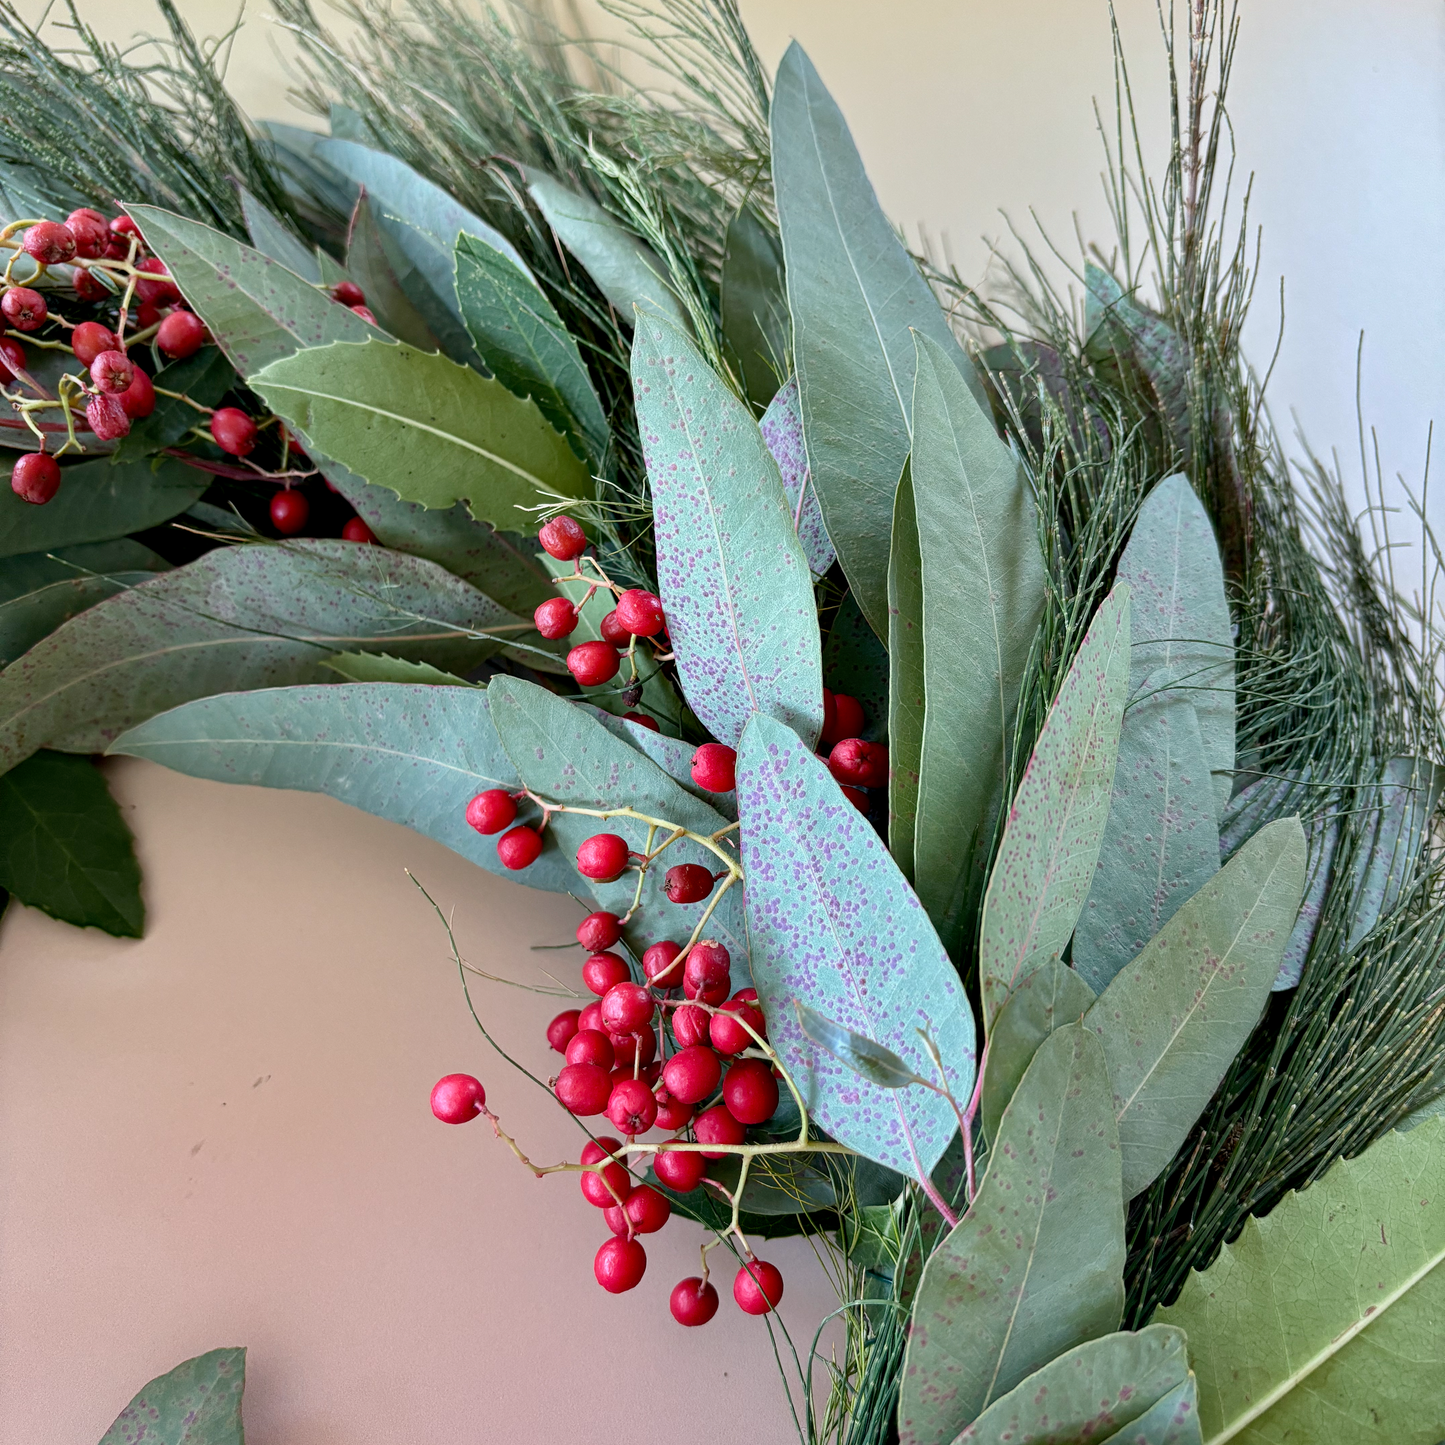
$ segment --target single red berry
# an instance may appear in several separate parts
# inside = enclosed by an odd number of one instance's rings
[[[118,344],[115,334],[100,322],[86,321],[77,325],[71,333],[70,344],[76,358],[87,369],[101,354],[117,350]]]
[[[350,280],[342,280],[334,285],[331,289],[331,295],[333,300],[348,308],[365,304],[365,295],[361,288]]]
[[[0,381],[10,381],[15,379],[18,372],[27,369],[28,363],[24,347],[17,339],[9,337],[0,337]]]
[[[547,1027],[546,1036],[550,1047],[557,1052],[565,1054],[567,1045],[578,1032],[579,1010],[567,1010],[554,1017]]]
[[[763,1012],[752,1002],[736,996],[721,1005],[721,1011],[710,1017],[710,1038],[712,1046],[718,1053],[725,1055],[738,1054],[753,1046],[755,1041],[739,1021],[744,1021],[759,1035],[765,1037]]]
[[[140,237],[140,231],[136,222],[127,214],[121,213],[108,222],[108,227],[112,235]]]
[[[467,805],[465,817],[468,824],[484,836],[501,832],[512,825],[517,815],[517,806],[515,801],[505,789],[496,788],[486,790],[474,796]]]
[[[854,697],[840,693],[834,695],[836,724],[836,738],[825,740],[831,743],[837,740],[861,736],[865,723],[865,714],[861,703]]]
[[[215,443],[224,452],[242,458],[254,449],[257,437],[257,428],[255,423],[246,413],[235,407],[222,407],[213,413],[210,428]]]
[[[619,1200],[625,1200],[633,1186],[632,1178],[623,1164],[614,1162],[607,1165],[599,1171],[581,1172],[580,1179],[582,1193],[589,1203],[604,1209],[617,1206]],[[602,1136],[584,1146],[580,1162],[585,1165],[600,1163],[621,1148],[620,1141],[609,1136]]]
[[[600,999],[588,1004],[579,1012],[578,1029],[602,1029],[600,1013]]]
[[[589,914],[579,925],[576,932],[577,941],[590,952],[600,952],[610,948],[622,938],[620,920],[615,913],[600,911]]]
[[[87,423],[91,431],[102,441],[115,440],[128,434],[131,426],[131,420],[118,396],[100,395],[89,398],[85,410]]]
[[[133,382],[135,369],[125,354],[118,350],[106,350],[96,357],[89,369],[91,381],[99,391],[111,395],[123,394]]]
[[[630,645],[632,634],[619,622],[617,612],[614,608],[604,616],[599,626],[600,635],[603,640],[615,647],[624,649]]]
[[[625,1238],[631,1236],[633,1232],[623,1206],[619,1205],[613,1205],[604,1209],[603,1216],[604,1222],[614,1236]]]
[[[670,901],[680,904],[696,903],[707,897],[712,890],[714,881],[712,873],[701,864],[680,864],[667,869],[664,880],[664,891]]]
[[[646,1184],[637,1186],[627,1198],[623,1209],[635,1233],[645,1234],[659,1231],[667,1222],[670,1216],[671,1206],[666,1197]]]
[[[65,223],[75,242],[75,257],[86,259],[96,259],[104,254],[109,235],[105,218],[92,209],[84,208],[71,212]]]
[[[181,299],[181,292],[172,280],[166,264],[159,257],[151,256],[136,262],[136,270],[144,274],[137,279],[135,293],[142,303],[160,306],[173,304]]]
[[[142,332],[157,326],[162,318],[159,307],[155,303],[148,301],[142,301],[136,309],[134,320],[134,327]]]
[[[710,1096],[717,1088],[721,1075],[721,1066],[717,1056],[710,1048],[702,1045],[683,1048],[665,1063],[662,1074],[663,1083],[674,1098],[686,1104],[695,1104]]]
[[[840,790],[848,800],[858,811],[866,816],[870,809],[870,800],[868,795],[863,789],[848,785],[840,785]]]
[[[646,1266],[646,1256],[643,1247],[638,1241],[614,1237],[605,1242],[598,1251],[594,1261],[594,1273],[599,1284],[610,1293],[622,1293],[635,1287],[642,1279]]]
[[[733,1116],[726,1106],[721,1104],[710,1108],[696,1118],[693,1127],[697,1142],[707,1144],[740,1145],[745,1141],[745,1126]],[[726,1150],[714,1151],[705,1149],[700,1151],[706,1159],[720,1159],[726,1157]]]
[[[542,850],[542,837],[530,826],[518,825],[498,838],[497,851],[499,859],[505,867],[511,870],[521,870],[535,862]]]
[[[666,1131],[675,1132],[682,1129],[691,1121],[694,1111],[693,1106],[677,1100],[665,1086],[659,1083],[654,1089],[654,1097],[657,1103],[656,1127]]]
[[[568,1064],[592,1064],[611,1073],[615,1063],[614,1050],[606,1032],[590,1028],[577,1031],[566,1045],[564,1052]]]
[[[125,414],[133,419],[142,419],[152,414],[156,404],[156,394],[150,376],[139,366],[135,366],[133,379],[129,388],[120,395],[119,399]]]
[[[352,543],[378,545],[378,539],[368,524],[363,519],[354,516],[345,523],[341,532],[342,539]]]
[[[843,739],[834,745],[828,757],[828,767],[836,781],[842,784],[868,788],[884,787],[888,780],[888,748],[884,745],[853,737]]]
[[[598,882],[612,882],[626,870],[630,850],[627,841],[619,835],[611,833],[602,833],[587,838],[578,848],[576,858],[578,871],[584,876]]]
[[[776,1267],[762,1260],[751,1260],[743,1264],[735,1278],[733,1290],[734,1298],[739,1307],[751,1315],[765,1315],[777,1307],[783,1296],[783,1279]]]
[[[44,296],[31,288],[11,285],[0,299],[0,311],[11,327],[23,332],[35,331],[45,324],[48,317],[48,306]]]
[[[736,750],[721,743],[707,743],[700,746],[695,753],[691,765],[691,775],[694,782],[699,787],[712,792],[732,792],[736,786]]]
[[[660,732],[660,726],[654,717],[638,711],[627,711],[622,714],[624,719],[654,732]]]
[[[200,318],[190,311],[176,310],[163,319],[156,334],[156,343],[160,350],[173,358],[182,359],[194,355],[202,346],[206,337],[206,328]]]
[[[632,1033],[612,1033],[608,1035],[612,1044],[617,1065],[630,1073],[650,1065],[656,1053],[656,1036],[649,1028]]]
[[[608,1071],[595,1064],[585,1062],[566,1065],[559,1073],[555,1086],[556,1097],[570,1113],[580,1116],[598,1115],[605,1111],[612,1090],[612,1086]]]
[[[674,967],[675,961],[681,952],[681,946],[674,941],[664,940],[650,946],[643,952],[642,963],[644,974],[653,987],[671,991],[681,984],[681,967]]]
[[[73,277],[72,285],[78,299],[92,303],[102,301],[112,294],[106,286],[87,268],[77,267]]]
[[[631,978],[630,970],[625,960],[615,953],[605,951],[590,956],[583,965],[582,974],[584,985],[600,999],[615,985]]]
[[[607,1106],[607,1116],[623,1134],[630,1137],[645,1132],[653,1126],[657,1112],[657,1104],[649,1086],[639,1078],[624,1078],[613,1086]]]
[[[31,504],[42,505],[50,501],[56,494],[61,484],[61,470],[57,462],[48,454],[32,452],[21,456],[14,465],[11,478],[11,488],[16,496]]]
[[[602,641],[588,641],[573,647],[567,655],[566,666],[579,685],[593,687],[600,686],[615,677],[620,668],[620,655],[616,648]]]
[[[624,591],[618,598],[615,610],[618,624],[628,633],[637,636],[648,637],[658,634],[665,625],[665,617],[661,600],[655,594],[635,588]]]
[[[21,244],[26,253],[42,264],[63,264],[72,261],[76,254],[76,238],[68,226],[60,222],[42,221],[25,230]]]
[[[677,1283],[670,1295],[669,1306],[673,1318],[682,1326],[695,1327],[708,1323],[715,1315],[719,1306],[719,1297],[713,1285],[699,1277],[689,1277]]]
[[[545,523],[539,530],[538,539],[544,550],[558,560],[571,561],[581,556],[587,546],[586,534],[580,524],[570,516],[560,515]]]
[[[707,1166],[699,1150],[663,1150],[656,1155],[653,1162],[654,1173],[663,1184],[678,1193],[690,1193],[699,1186]]]
[[[355,305],[348,308],[369,324],[373,326],[380,326],[375,315],[370,308],[364,305]]]
[[[269,508],[272,525],[283,535],[295,535],[302,531],[309,519],[309,504],[304,494],[297,490],[283,489],[273,495]]]
[[[673,1012],[672,1019],[673,1033],[680,1048],[684,1049],[698,1045],[707,1045],[710,1035],[710,1016],[704,1009],[690,1005],[685,1005]]]
[[[602,998],[601,1013],[604,1026],[611,1033],[634,1033],[650,1025],[655,1009],[654,1000],[646,987],[629,981],[623,981],[613,985]]]
[[[684,968],[683,992],[687,999],[715,1006],[722,1003],[728,996],[731,989],[730,966],[730,955],[726,947],[714,940],[699,940],[688,953]]]
[[[451,1124],[464,1123],[480,1114],[485,1104],[485,1091],[479,1080],[469,1075],[457,1073],[445,1076],[438,1081],[431,1092],[431,1107],[434,1114],[440,1121]]]
[[[534,627],[544,638],[555,640],[568,636],[575,630],[579,620],[577,609],[571,601],[561,596],[545,600],[534,611]]]
[[[738,1060],[729,1069],[723,1081],[723,1095],[726,1108],[743,1125],[758,1125],[771,1118],[776,1113],[779,1100],[778,1083],[768,1062],[762,1059],[751,1058]]]

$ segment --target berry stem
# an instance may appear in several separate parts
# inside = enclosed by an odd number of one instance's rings
[[[659,829],[664,828],[677,832],[679,838],[686,838],[713,853],[726,867],[733,880],[742,881],[744,876],[740,863],[725,852],[712,836],[693,832],[669,820],[645,814],[629,806],[609,808],[591,808],[574,805],[552,803],[528,789],[526,793],[527,798],[542,808],[544,820],[554,814],[564,813],[597,818],[604,821],[624,817],[651,825]]]

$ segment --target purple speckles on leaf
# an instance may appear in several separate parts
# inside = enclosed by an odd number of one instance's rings
[[[187,1361],[147,1384],[118,1416],[99,1445],[243,1445],[241,1405],[245,1379],[245,1350],[241,1348],[218,1349]]]
[[[759,423],[764,440],[778,467],[799,538],[814,576],[823,576],[837,555],[827,533],[816,491],[812,484],[805,446],[797,379],[792,377],[775,395]]]

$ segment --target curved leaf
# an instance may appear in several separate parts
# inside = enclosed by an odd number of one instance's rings
[[[650,758],[680,786],[732,821],[736,820],[736,796],[734,791],[717,793],[699,788],[691,776],[691,763],[696,751],[695,746],[598,708],[593,708],[590,713],[610,732]]]
[[[480,686],[424,662],[395,658],[384,653],[340,652],[329,657],[323,665],[350,681],[360,683],[378,682],[444,686]]]
[[[242,1401],[245,1379],[246,1352],[243,1348],[218,1349],[187,1361],[147,1384],[121,1413],[99,1445],[128,1445],[153,1440],[162,1445],[243,1445]]]
[[[1123,1308],[1124,1214],[1120,1183],[1120,1153],[1102,1050],[1082,1023],[1055,1030],[1040,1047],[1003,1116],[984,1177],[969,1211],[929,1257],[915,1301],[901,1380],[898,1418],[900,1445],[942,1445],[1023,1380],[1067,1349],[1117,1330]]]
[[[1423,758],[1401,757],[1387,761],[1377,786],[1368,793],[1366,806],[1377,813],[1368,841],[1356,861],[1354,883],[1355,914],[1346,947],[1352,950],[1394,907],[1416,867],[1418,855],[1445,786],[1445,768]]]
[[[783,493],[778,471],[749,408],[728,390],[684,335],[664,321],[639,313],[632,354],[632,372],[637,415],[654,506],[658,580],[685,697],[697,716],[721,742],[736,747],[748,718],[757,711],[781,719],[812,741],[822,722],[821,650],[811,580]]]
[[[412,299],[410,294],[419,288],[430,297],[429,284],[415,275],[415,265],[379,222],[369,195],[362,193],[351,215],[346,254],[346,268],[349,278],[362,289],[366,304],[386,333],[425,352],[440,350],[442,344]]]
[[[1201,1422],[1208,1445],[1234,1440],[1241,1445],[1337,1445],[1437,1445],[1445,1415],[1445,1208],[1445,1121],[1435,1120],[1408,1133],[1388,1132],[1361,1156],[1338,1163],[1310,1187],[1287,1195],[1265,1219],[1248,1219],[1241,1234],[1204,1273],[1191,1273],[1176,1303],[1155,1313],[1154,1319],[1186,1330],[1198,1380]]]
[[[918,1082],[918,1074],[893,1052],[874,1041],[841,1026],[795,999],[794,1008],[803,1034],[867,1081],[885,1089],[902,1089]]]
[[[781,243],[758,218],[751,206],[745,204],[730,221],[725,241],[721,281],[720,310],[724,340],[741,373],[748,399],[756,407],[766,407],[772,400],[786,371],[790,347],[786,289]]]
[[[906,460],[895,498],[888,582],[889,619],[888,658],[889,821],[888,836],[890,850],[906,878],[915,878],[914,848],[920,761],[925,709],[922,564],[910,464]]]
[[[370,342],[360,345],[343,342],[290,355],[247,377],[249,383],[271,407],[321,451],[360,476],[430,508],[446,508],[466,499],[473,515],[501,529],[526,525],[526,510],[548,500],[581,497],[590,491],[590,474],[561,436],[550,427],[532,402],[515,397],[503,385],[441,355],[425,353],[399,343]]]
[[[922,909],[873,829],[842,794],[825,766],[790,729],[763,714],[754,714],[743,734],[738,763],[738,801],[754,983],[767,1010],[772,1041],[790,1070],[811,1114],[830,1135],[878,1162],[915,1178],[936,1165],[956,1130],[953,1110],[939,1094],[918,1088],[892,1092],[863,1081],[805,1039],[793,1011],[793,999],[896,1053],[918,1074],[936,1082],[938,1074],[917,1030],[925,1029],[943,1055],[949,1089],[960,1102],[970,1095],[974,1074],[974,1023],[961,984]]]
[[[759,422],[764,441],[778,466],[789,508],[812,573],[820,578],[831,567],[836,555],[825,528],[819,503],[809,473],[796,378],[789,379],[775,394]]]
[[[16,594],[0,602],[0,669],[10,663],[66,621],[125,588],[150,580],[154,574],[149,571],[109,571],[74,565],[41,554],[7,560],[0,596],[9,591]],[[135,544],[135,550],[143,554],[148,550]],[[75,554],[94,549],[71,549]],[[114,544],[95,544],[96,549]]]
[[[1272,822],[1248,841],[1235,857],[1178,910],[1161,932],[1119,973],[1091,1007],[1084,1021],[1103,1041],[1118,1121],[1126,1199],[1140,1192],[1169,1163],[1259,1019],[1297,915],[1305,882],[1306,844],[1298,818]]]
[[[320,272],[314,251],[296,236],[244,186],[237,184],[237,191],[249,235],[254,248],[307,281],[319,284]]]

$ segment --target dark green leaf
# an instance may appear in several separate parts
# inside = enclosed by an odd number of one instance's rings
[[[900,1089],[918,1083],[918,1076],[914,1070],[894,1053],[876,1042],[835,1023],[794,998],[793,1005],[803,1034],[863,1078],[884,1089]]]
[[[787,295],[781,242],[758,218],[751,206],[745,204],[730,222],[726,236],[721,285],[721,311],[723,338],[741,373],[749,401],[758,409],[768,406],[788,372],[789,327]]]
[[[863,707],[865,718],[862,736],[872,740],[886,739],[889,719],[889,660],[887,647],[868,625],[850,591],[844,598],[836,613],[823,650],[824,680],[831,690],[855,697]]]
[[[442,346],[424,317],[410,298],[410,292],[427,283],[411,276],[415,266],[395,240],[378,224],[371,199],[363,194],[352,215],[347,252],[347,269],[349,276],[363,291],[365,303],[388,334],[422,350],[433,352]]]
[[[122,537],[113,540],[79,545],[7,558],[0,572],[0,604],[23,597],[53,582],[73,579],[78,576],[123,572],[168,570],[170,564],[151,549],[129,537]]]
[[[313,249],[297,237],[244,186],[237,187],[248,232],[255,248],[310,283],[320,282],[320,273]]]
[[[246,1350],[237,1348],[215,1350],[191,1359],[147,1384],[128,1405],[102,1439],[100,1445],[231,1445],[244,1445],[241,1403],[245,1380]]]
[[[9,592],[23,570],[34,578],[24,590],[0,603],[0,669],[9,664],[71,617],[126,588],[150,580],[154,574],[148,571],[97,572],[35,555],[7,561],[4,590]],[[16,563],[30,563],[23,569]]]
[[[915,878],[914,847],[920,760],[925,708],[922,565],[910,467],[906,461],[896,494],[888,582],[889,623],[888,652],[889,827],[888,836],[890,851],[907,879]]]
[[[136,421],[127,435],[117,445],[114,458],[117,464],[134,461],[179,442],[193,427],[206,426],[208,417],[182,399],[157,393],[155,409],[150,416]],[[207,346],[190,357],[170,363],[157,373],[154,380],[157,387],[182,393],[202,407],[216,407],[226,392],[237,384],[236,373],[228,357],[217,347]]]

